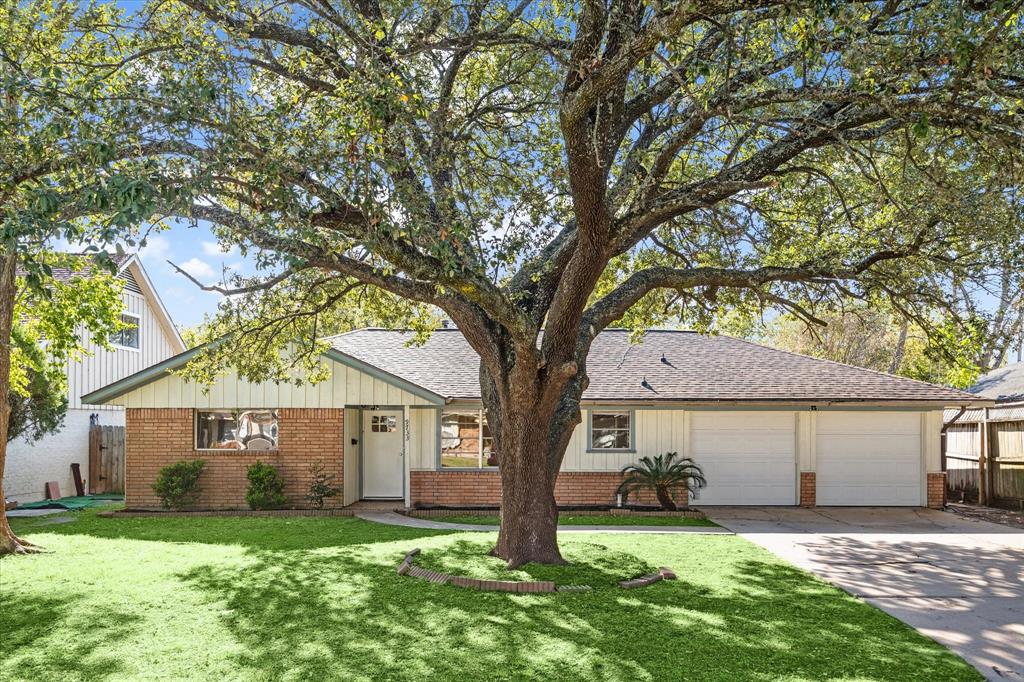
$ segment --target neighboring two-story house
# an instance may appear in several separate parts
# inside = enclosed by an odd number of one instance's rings
[[[31,443],[18,439],[9,443],[3,485],[6,498],[23,503],[44,499],[46,481],[58,481],[62,495],[76,494],[70,464],[79,462],[83,479],[88,481],[90,423],[123,425],[125,421],[124,409],[116,406],[83,404],[80,396],[158,363],[185,350],[182,339],[137,256],[124,255],[116,257],[119,277],[123,280],[123,320],[134,325],[111,338],[112,350],[107,350],[91,339],[86,339],[87,354],[67,364],[68,392],[68,409],[62,430]],[[84,274],[70,269],[56,269],[53,276],[66,281]]]

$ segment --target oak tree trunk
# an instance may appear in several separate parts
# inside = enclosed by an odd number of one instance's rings
[[[16,273],[17,259],[14,251],[3,254],[2,269],[0,269],[0,555],[31,553],[39,550],[35,545],[17,537],[10,528],[7,517],[3,487],[3,479],[6,457],[10,416],[9,390],[11,363],[11,334],[13,323],[13,314],[16,291]]]
[[[499,465],[502,486],[500,531],[492,555],[503,558],[511,569],[529,563],[564,564],[557,542],[558,511],[555,498],[555,483],[571,435],[579,420],[579,399],[585,379],[572,373],[568,380],[546,381],[542,371],[525,371],[521,369],[494,381],[482,370],[482,393]]]
[[[531,562],[553,564],[565,563],[560,553],[557,540],[558,513],[554,492],[556,475],[550,473],[548,463],[551,455],[541,443],[533,447],[525,447],[521,440],[512,438],[514,445],[501,448],[499,462],[502,485],[501,520],[498,540],[492,554],[505,560],[511,569]]]

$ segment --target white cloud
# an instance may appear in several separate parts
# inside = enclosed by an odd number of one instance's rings
[[[48,241],[50,248],[57,252],[62,252],[75,253],[84,251],[87,245],[85,242],[69,242],[63,237],[56,237]]]
[[[181,269],[197,279],[210,279],[216,276],[212,267],[207,263],[195,257],[194,257],[178,265]]]
[[[204,240],[201,245],[204,254],[208,256],[220,256],[224,257],[237,255],[237,246],[230,246],[225,250],[220,243],[213,241],[208,241]]]
[[[153,235],[146,238],[146,246],[139,249],[139,257],[148,263],[153,264],[164,261],[171,256],[171,246],[170,242],[167,238],[157,235]]]

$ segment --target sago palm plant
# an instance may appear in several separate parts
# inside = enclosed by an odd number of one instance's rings
[[[679,493],[687,495],[706,486],[706,481],[702,469],[689,458],[684,457],[680,458],[676,452],[669,452],[661,455],[641,457],[636,464],[631,464],[623,468],[621,472],[624,477],[617,492],[622,495],[624,502],[632,494],[645,489],[652,489],[664,510],[677,510],[675,499]]]

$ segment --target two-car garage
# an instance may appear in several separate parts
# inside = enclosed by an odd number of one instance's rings
[[[923,502],[924,449],[922,441],[922,412],[913,411],[787,411],[783,410],[737,411],[708,410],[691,413],[691,455],[704,470],[709,486],[700,492],[696,505],[793,505],[798,503],[799,471],[816,471],[816,505],[858,505],[920,506]]]

